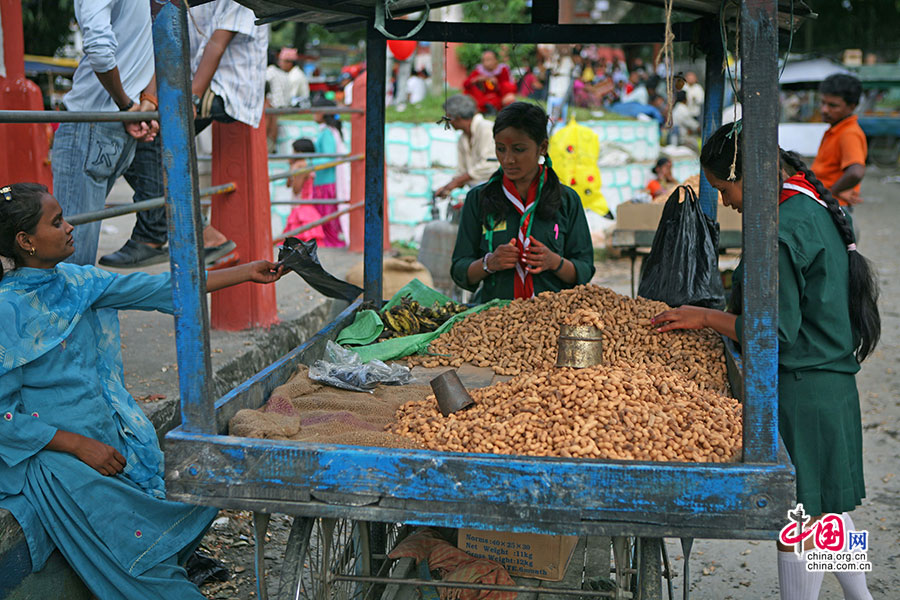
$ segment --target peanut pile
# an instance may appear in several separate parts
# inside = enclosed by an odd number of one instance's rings
[[[521,375],[505,382],[469,391],[476,403],[468,409],[443,417],[433,396],[403,405],[396,414],[396,422],[387,428],[393,433],[411,439],[426,449],[445,451],[628,460],[722,462],[735,460],[740,455],[742,430],[741,409],[738,402],[709,390],[661,365],[636,368],[622,364],[602,365],[583,369],[555,368]]]
[[[550,369],[556,363],[559,323],[569,321],[581,325],[583,320],[603,329],[603,362],[608,365],[622,363],[639,370],[663,364],[695,383],[699,389],[728,394],[728,387],[723,345],[718,335],[711,330],[686,330],[658,333],[651,323],[651,318],[669,308],[666,304],[641,298],[633,299],[594,285],[582,285],[558,293],[544,292],[533,298],[514,300],[504,307],[492,308],[470,316],[433,341],[426,355],[409,357],[410,364],[428,367],[447,366],[459,367],[466,362],[482,367],[491,367],[499,375],[512,375]]]

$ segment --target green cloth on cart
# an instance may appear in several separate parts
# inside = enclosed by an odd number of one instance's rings
[[[397,292],[394,295],[382,308],[380,312],[384,312],[388,310],[399,303],[404,296],[410,295],[413,300],[417,301],[420,305],[430,307],[436,302],[443,304],[452,300],[449,297],[426,285],[417,279],[413,279]]]
[[[341,331],[336,340],[337,344],[365,345],[370,344],[376,340],[383,331],[384,326],[377,312],[373,310],[365,310],[357,313],[353,322]],[[381,309],[382,313],[399,303],[404,296],[409,295],[423,306],[432,306],[436,301],[443,305],[451,299],[424,284],[416,278],[397,291],[394,295]]]
[[[372,310],[365,310],[357,312],[353,322],[341,331],[336,341],[338,344],[345,345],[349,344],[354,345],[364,345],[369,344],[375,340],[383,331],[384,325],[380,317],[376,311]]]
[[[424,351],[434,339],[450,329],[454,323],[467,317],[492,307],[508,305],[509,300],[494,299],[490,302],[476,306],[454,316],[449,319],[433,332],[423,333],[388,339],[378,343],[351,349],[360,356],[361,361],[365,363],[375,359],[385,361],[406,356]]]

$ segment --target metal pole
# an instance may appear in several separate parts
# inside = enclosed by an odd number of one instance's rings
[[[703,109],[702,134],[702,140],[704,144],[715,131],[721,126],[725,84],[725,77],[722,67],[724,56],[724,51],[719,27],[715,20],[709,19],[704,21],[705,26],[700,29],[705,35],[704,49],[706,53],[705,74],[705,95]],[[701,207],[704,212],[713,219],[717,218],[718,193],[709,183],[701,168],[699,198]]]
[[[367,27],[366,55],[367,59],[366,113],[365,125],[366,129],[365,198],[364,299],[378,304],[382,301],[384,202],[385,183],[384,181],[385,95],[386,39],[375,30],[373,22],[368,22]]]
[[[283,172],[272,174],[269,176],[269,180],[274,181],[287,178],[295,175],[319,171],[334,167],[344,163],[353,162],[364,159],[365,155],[358,154],[342,159],[305,167]]]
[[[130,112],[112,111],[108,112],[94,111],[83,111],[75,112],[63,111],[23,110],[1,110],[0,115],[0,123],[51,123],[74,122],[127,122],[153,120],[159,119],[159,112]]]
[[[212,434],[216,432],[214,404],[210,388],[211,372],[205,274],[202,262],[202,227],[198,191],[193,126],[193,112],[189,93],[190,71],[186,5],[180,0],[143,0],[151,2],[156,73],[158,90],[165,192],[168,203],[169,253],[171,265],[182,420],[182,426],[186,432]]]
[[[50,123],[73,122],[126,122],[156,120],[160,119],[160,113],[156,111],[138,112],[104,111],[10,110],[0,110],[0,123]],[[284,107],[265,109],[265,114],[272,115],[313,114],[350,114],[363,112],[359,109],[348,107],[321,107],[315,108]]]
[[[778,246],[777,242],[779,179],[778,117],[779,113],[778,72],[777,0],[745,0],[741,4],[741,29],[742,81],[744,125],[742,129],[744,210],[743,215],[743,255],[745,260],[743,312],[743,352],[745,396],[743,404],[743,449],[745,462],[776,462],[778,422],[777,400],[778,380],[777,308],[778,302]]]
[[[295,154],[268,154],[268,160],[290,160],[305,159],[328,158],[346,158],[352,156],[351,154],[343,153],[299,153]],[[198,155],[196,160],[207,162],[211,161],[213,157],[210,155]]]
[[[126,204],[109,205],[102,210],[79,214],[65,218],[72,226],[119,216],[164,207],[166,201],[164,197]],[[207,197],[222,193],[228,193],[237,189],[234,183],[229,183],[200,190],[199,197]]]

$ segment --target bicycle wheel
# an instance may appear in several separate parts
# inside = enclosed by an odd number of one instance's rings
[[[371,556],[369,538],[368,522],[345,519],[298,518],[294,521],[286,549],[286,555],[279,583],[279,598],[292,598],[296,600],[365,600],[371,584],[335,580],[333,575],[352,575],[371,576]]]

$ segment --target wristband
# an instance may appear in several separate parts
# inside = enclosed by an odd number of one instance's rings
[[[564,256],[563,258],[562,256],[559,265],[552,271],[555,273],[559,272],[562,268],[564,264],[565,260]]]
[[[133,107],[135,103],[133,99],[129,98],[129,101],[127,105],[123,107],[120,107],[120,111],[124,112],[129,110]]]
[[[141,92],[140,97],[141,102],[147,101],[153,104],[157,110],[159,105],[157,97],[147,92]]]
[[[488,253],[483,256],[482,262],[482,266],[484,271],[489,274],[494,274],[495,272],[496,271],[490,269],[487,265],[488,257],[492,254]]]

